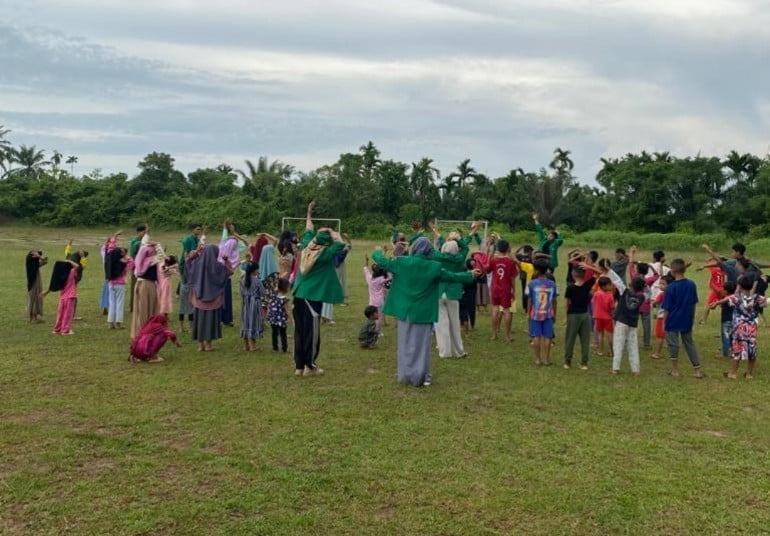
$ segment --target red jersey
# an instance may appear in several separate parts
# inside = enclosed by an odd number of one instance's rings
[[[613,292],[609,292],[602,290],[600,290],[594,294],[592,298],[592,310],[593,318],[597,320],[611,320],[613,316],[614,303],[615,301]]]
[[[491,275],[491,291],[497,293],[510,295],[512,291],[514,281],[518,275],[519,270],[515,261],[509,257],[498,256],[494,256],[488,260],[487,270]]]
[[[724,272],[722,271],[720,267],[709,267],[710,272],[709,289],[716,293],[720,293],[724,290],[725,276]]]

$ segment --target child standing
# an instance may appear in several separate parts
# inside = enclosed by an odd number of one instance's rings
[[[497,340],[500,326],[501,318],[505,326],[505,334],[507,342],[512,342],[511,332],[512,316],[511,308],[515,295],[515,281],[518,275],[518,264],[509,255],[510,246],[506,240],[500,239],[497,243],[496,250],[487,265],[487,272],[491,275],[490,298],[492,309],[492,340]]]
[[[733,322],[734,307],[729,300],[721,302],[721,325],[720,334],[722,347],[721,352],[722,357],[727,358],[731,358],[731,349]],[[737,287],[736,283],[732,281],[726,281],[724,285],[724,291],[727,297],[735,294]]]
[[[644,291],[645,283],[641,277],[637,277],[632,280],[630,290],[616,271],[611,269],[606,273],[621,295],[614,313],[615,325],[613,340],[613,358],[612,375],[619,375],[624,348],[628,350],[629,362],[634,376],[638,376],[640,372],[640,365],[637,332],[637,328],[640,314],[639,310],[645,299]]]
[[[711,305],[711,309],[722,303],[729,303],[734,307],[731,339],[732,361],[730,371],[723,374],[730,379],[736,379],[740,361],[747,361],[747,370],[743,377],[752,380],[754,367],[757,356],[757,335],[760,310],[766,306],[767,298],[754,292],[754,281],[751,277],[741,276],[738,281],[738,292],[720,300]]]
[[[594,321],[594,330],[598,338],[598,346],[597,355],[604,356],[605,342],[609,345],[609,336],[614,332],[613,315],[615,304],[614,287],[611,280],[606,275],[599,278],[597,283],[599,288],[594,294],[591,301]],[[608,352],[612,355],[611,347]]]
[[[699,360],[697,349],[693,340],[692,333],[695,316],[695,309],[698,303],[697,288],[694,282],[685,277],[686,265],[682,259],[674,259],[670,266],[670,274],[674,279],[667,287],[664,299],[661,307],[664,313],[664,323],[669,356],[672,367],[669,375],[676,377],[680,376],[680,370],[678,361],[680,341],[684,346],[694,370],[694,376],[699,379],[704,378]]]
[[[364,314],[367,320],[360,330],[358,337],[359,344],[362,349],[372,349],[376,348],[376,344],[380,333],[377,324],[380,315],[377,307],[370,305],[365,308]]]
[[[369,305],[374,307],[381,313],[385,298],[385,292],[392,277],[386,271],[377,265],[373,265],[370,271],[369,260],[368,255],[365,255],[364,277],[368,286],[369,298]],[[381,332],[383,317],[379,313],[377,320],[377,329]]]
[[[702,318],[699,324],[704,324],[707,320],[710,312],[713,308],[711,306],[725,297],[724,289],[725,281],[725,275],[721,267],[716,263],[712,261],[705,264],[702,268],[698,268],[699,271],[705,268],[709,270],[710,274],[708,286],[709,286],[709,294],[706,307]]]
[[[587,370],[590,351],[591,325],[591,319],[589,313],[589,305],[591,301],[591,291],[595,278],[585,279],[586,271],[581,265],[575,265],[572,269],[572,283],[567,287],[565,295],[567,315],[564,368],[570,368],[576,340],[579,336],[581,344],[581,370]]]
[[[666,336],[664,323],[665,315],[661,307],[665,296],[665,292],[669,283],[673,281],[673,277],[667,275],[658,279],[656,283],[657,287],[657,294],[653,301],[653,308],[656,312],[656,316],[654,330],[654,335],[657,341],[656,347],[650,357],[655,360],[660,359]]]
[[[471,330],[475,328],[476,318],[476,304],[475,306],[477,281],[475,278],[472,282],[463,285],[463,290],[459,308],[460,322],[466,335],[470,333]],[[469,258],[466,262],[466,271],[473,271],[476,267],[476,262],[474,258]],[[480,277],[486,277],[484,274]]]
[[[272,297],[268,309],[267,318],[268,322],[271,326],[272,342],[273,351],[278,352],[278,342],[279,336],[281,341],[281,352],[287,353],[287,326],[290,315],[288,309],[289,300],[287,296],[290,286],[289,280],[281,277],[278,281],[276,291]]]
[[[241,331],[240,336],[244,343],[244,349],[247,351],[256,351],[256,339],[260,339],[263,335],[262,304],[261,299],[264,293],[264,287],[260,279],[258,269],[258,264],[254,262],[250,262],[243,277],[240,281],[240,290],[242,301]]]
[[[171,277],[179,273],[178,271],[177,260],[175,256],[172,255],[165,258],[160,265],[156,287],[158,303],[158,313],[167,316],[172,312],[172,298]]]
[[[557,287],[555,282],[549,279],[547,275],[550,269],[549,262],[544,259],[539,259],[534,264],[536,276],[530,283],[528,287],[529,297],[529,334],[532,339],[532,343],[536,366],[548,366],[552,365],[550,360],[551,342],[554,336],[554,321],[556,310]]]
[[[64,286],[60,293],[57,311],[56,321],[53,333],[63,335],[75,335],[71,328],[71,323],[74,317],[76,300],[77,300],[77,283],[82,272],[82,268],[80,264],[71,260],[67,260],[71,267]]]

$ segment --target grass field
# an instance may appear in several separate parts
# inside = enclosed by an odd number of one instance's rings
[[[104,232],[73,231],[77,244],[87,244],[93,259],[79,289],[79,312],[85,319],[74,324],[75,337],[56,337],[50,334],[57,297],[46,300],[46,325],[29,325],[25,320],[24,256],[29,247],[42,248],[52,259],[58,257],[69,232],[0,227],[0,239],[7,262],[1,265],[2,297],[0,304],[0,534],[257,534],[276,535],[687,534],[766,533],[770,524],[770,468],[766,446],[770,440],[766,329],[762,330],[760,363],[756,380],[729,382],[721,377],[726,364],[716,356],[719,314],[695,331],[708,379],[693,380],[686,358],[679,380],[666,375],[667,363],[642,356],[642,377],[610,376],[610,359],[594,357],[589,371],[534,368],[521,314],[515,317],[515,344],[489,341],[489,317],[484,315],[466,344],[470,359],[434,361],[434,384],[426,389],[406,388],[395,383],[395,332],[392,321],[378,351],[358,351],[355,342],[366,298],[361,268],[367,247],[357,245],[347,263],[351,292],[350,307],[335,307],[336,325],[324,327],[320,363],[328,373],[322,378],[294,379],[291,358],[269,352],[269,341],[261,341],[262,352],[243,353],[236,330],[229,328],[213,354],[199,354],[188,338],[181,350],[168,346],[161,365],[132,365],[127,362],[128,332],[109,332],[97,306],[102,274],[95,260]],[[558,366],[563,350],[562,327],[554,356]],[[155,236],[175,249],[178,235]],[[698,274],[701,296],[705,300],[705,276]]]

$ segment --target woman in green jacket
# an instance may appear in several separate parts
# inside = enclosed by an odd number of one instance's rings
[[[432,326],[438,319],[439,285],[443,282],[470,284],[481,272],[477,270],[473,272],[451,272],[444,269],[440,263],[431,259],[433,249],[430,240],[422,236],[413,243],[411,255],[387,259],[380,249],[376,250],[372,257],[375,263],[394,275],[384,308],[384,313],[398,318],[398,340],[397,344],[398,382],[418,386],[426,386],[431,384],[430,363]]]
[[[321,375],[324,371],[315,365],[320,349],[320,328],[323,303],[336,304],[343,303],[344,299],[343,291],[334,264],[334,256],[345,248],[345,244],[337,232],[325,227],[315,232],[312,220],[312,210],[315,205],[312,201],[307,208],[306,229],[301,238],[301,252],[299,272],[293,288],[293,316],[295,329],[294,344],[295,376]]]

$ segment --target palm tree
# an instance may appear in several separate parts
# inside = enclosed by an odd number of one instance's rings
[[[754,180],[762,164],[761,159],[749,153],[741,155],[734,150],[730,152],[722,163],[723,167],[728,169],[728,180],[731,180],[738,184],[746,182],[749,187],[753,186]]]
[[[461,187],[469,180],[475,178],[477,173],[475,169],[470,165],[470,159],[466,158],[457,166],[457,170],[449,175],[448,177],[452,177],[452,179],[457,179],[457,184]]]
[[[78,158],[77,156],[71,155],[72,156],[68,156],[66,160],[66,164],[69,164],[71,167],[71,173],[74,177],[74,165],[78,162]]]
[[[62,161],[63,155],[56,150],[54,150],[53,155],[51,161],[53,167],[52,172],[55,179],[59,172],[59,167]]]
[[[371,140],[366,145],[362,145],[359,149],[363,159],[363,169],[366,176],[370,177],[374,171],[381,163],[380,156],[380,152]]]
[[[10,141],[4,138],[11,131],[0,124],[0,166],[3,172],[1,176],[5,176],[9,171],[13,158],[13,150]]]
[[[419,163],[412,163],[412,169],[410,175],[410,184],[416,204],[420,207],[420,211],[423,221],[427,221],[429,216],[429,205],[432,199],[437,192],[436,183],[440,181],[440,173],[438,169],[433,166],[433,160],[428,157],[421,159]]]
[[[554,151],[554,157],[550,163],[549,166],[559,174],[570,173],[574,167],[574,162],[570,158],[571,151],[562,149],[558,147]]]
[[[269,162],[268,158],[263,156],[258,159],[257,165],[255,165],[249,160],[245,161],[248,171],[237,170],[238,174],[244,179],[244,188],[248,183],[248,189],[255,193],[264,192],[273,192],[284,182],[289,180],[294,172],[294,167],[277,160]]]
[[[25,176],[28,178],[39,178],[43,166],[47,164],[43,150],[39,150],[34,146],[21,145],[18,149],[13,149],[13,161],[21,166],[12,171]]]

